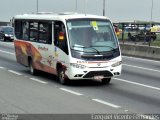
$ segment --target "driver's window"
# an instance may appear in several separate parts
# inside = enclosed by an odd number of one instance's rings
[[[66,32],[65,25],[60,21],[55,21],[54,24],[54,45],[58,47],[62,50],[67,54],[68,54],[68,48],[67,43]]]

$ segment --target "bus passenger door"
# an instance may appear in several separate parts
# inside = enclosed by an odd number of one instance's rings
[[[64,24],[60,21],[55,21],[54,24],[54,46],[55,44],[54,52],[54,56],[57,62],[59,62],[63,64],[69,63],[68,62],[68,46],[67,42],[66,29]]]

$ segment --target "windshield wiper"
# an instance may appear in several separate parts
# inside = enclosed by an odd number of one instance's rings
[[[86,49],[90,48],[96,51],[99,56],[100,54],[100,53],[97,49],[92,46],[88,47],[75,45],[73,47],[72,45],[72,49],[74,47],[82,48],[86,48]],[[79,49],[78,51],[80,51]],[[75,50],[75,49],[74,48],[74,50]]]
[[[100,52],[95,48],[90,46],[90,47],[87,48],[91,48],[95,50],[98,54],[99,56],[100,54]]]

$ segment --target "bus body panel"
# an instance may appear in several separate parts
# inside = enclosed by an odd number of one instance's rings
[[[43,49],[39,47],[39,49],[37,45],[35,46],[33,42],[31,45],[31,43],[24,41],[19,40],[15,40],[14,42],[15,46],[16,56],[17,62],[18,62],[26,66],[29,66],[29,59],[30,57],[33,61],[33,62],[35,69],[36,69],[47,72],[54,74],[57,74],[56,71],[53,66],[53,62],[54,62],[51,57],[51,56],[48,56],[48,51],[49,48],[43,48]],[[47,52],[44,52],[45,50]],[[43,52],[41,52],[42,50]],[[48,57],[47,59],[47,55]]]
[[[25,66],[29,66],[29,63],[28,58],[30,57],[33,61],[33,62],[35,69],[39,70],[53,74],[57,75],[57,73],[56,66],[58,62],[60,64],[64,67],[62,68],[66,68],[66,64],[70,63],[69,62],[69,60],[66,60],[69,58],[62,50],[57,47],[53,45],[46,45],[40,44],[30,43],[26,41],[20,40],[14,40],[15,49],[16,53],[16,58],[18,63],[23,64]],[[60,57],[63,56],[63,58]]]

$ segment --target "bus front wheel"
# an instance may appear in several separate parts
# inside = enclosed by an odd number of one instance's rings
[[[65,73],[63,69],[61,68],[63,67],[59,68],[58,69],[58,78],[60,83],[64,85],[65,84],[67,84],[67,79],[65,77]]]
[[[111,80],[111,78],[105,78],[101,80],[101,83],[104,84],[109,84]]]

